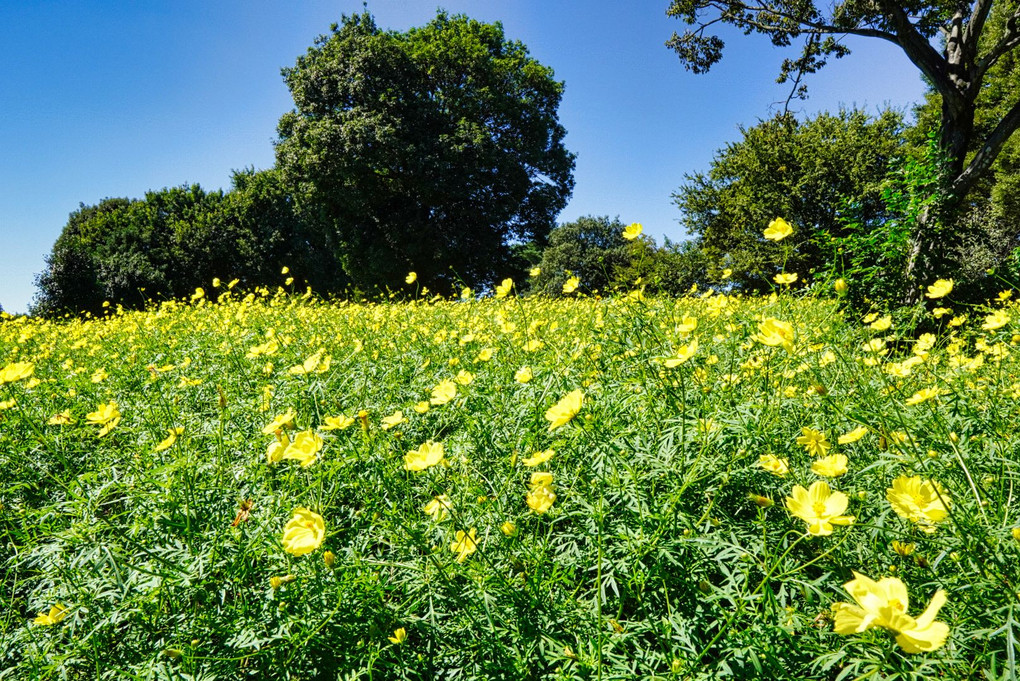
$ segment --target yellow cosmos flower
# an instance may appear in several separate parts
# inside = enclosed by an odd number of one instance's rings
[[[313,464],[317,459],[317,453],[323,448],[323,440],[318,434],[311,430],[307,430],[300,433],[296,434],[294,440],[287,445],[282,454],[282,459],[297,460],[302,467],[307,467]]]
[[[541,515],[547,512],[553,505],[557,497],[551,486],[547,485],[541,485],[533,488],[529,491],[526,497],[526,504],[536,513]]]
[[[158,452],[168,449],[175,443],[179,435],[183,434],[184,428],[182,427],[173,427],[168,429],[168,436],[159,443],[156,446],[153,451]]]
[[[65,410],[50,417],[47,422],[47,425],[69,425],[74,423],[70,410]]]
[[[525,384],[529,382],[533,379],[533,370],[528,366],[523,366],[515,372],[514,378],[518,383]]]
[[[819,459],[813,462],[811,469],[815,474],[825,477],[837,477],[843,475],[848,472],[848,459],[845,455],[839,454],[834,454]]]
[[[405,282],[408,284],[414,284],[417,280],[417,276],[416,272],[411,271],[413,272],[409,272],[405,278]]]
[[[37,617],[33,619],[33,623],[44,626],[51,626],[65,619],[67,612],[67,608],[61,604],[57,603],[51,607],[48,613],[40,613]]]
[[[395,630],[392,636],[388,637],[388,640],[392,643],[396,645],[403,643],[406,639],[406,630],[402,627]]]
[[[381,419],[381,426],[383,430],[388,430],[407,421],[401,410],[397,410],[392,414]]]
[[[863,426],[860,426],[838,437],[837,442],[838,444],[843,445],[850,444],[858,441],[864,437],[869,431],[867,427]]]
[[[942,298],[949,294],[953,289],[953,285],[954,283],[952,279],[938,279],[936,282],[928,286],[927,290],[926,297],[930,299],[937,299]]]
[[[891,487],[887,489],[886,497],[895,512],[900,516],[918,524],[927,532],[935,532],[933,524],[944,520],[948,515],[947,508],[950,502],[947,492],[936,482],[925,480],[918,476],[901,475],[894,480]]]
[[[510,278],[506,278],[495,288],[495,295],[497,299],[501,299],[507,297],[513,288],[513,280]]]
[[[517,528],[515,524],[510,521],[505,521],[500,527],[501,532],[507,537],[511,537],[515,536],[517,532]]]
[[[454,381],[462,386],[466,386],[473,382],[474,378],[474,374],[465,370],[460,370],[456,376],[454,377]]]
[[[905,404],[909,406],[920,404],[936,397],[944,392],[938,388],[925,388],[918,391],[912,396],[906,399]]]
[[[574,390],[566,395],[546,411],[545,417],[550,423],[549,432],[564,425],[569,422],[578,414],[582,407],[583,403],[583,394],[581,390]]]
[[[685,363],[689,360],[697,353],[698,347],[698,343],[697,339],[693,339],[689,344],[682,345],[677,351],[675,358],[666,359],[662,364],[667,368],[675,368]]]
[[[541,267],[535,266],[537,267],[532,267],[529,271],[529,276],[532,277],[536,277],[540,276],[541,272]]]
[[[767,318],[759,323],[758,328],[759,332],[751,337],[755,340],[765,345],[774,347],[781,346],[788,350],[792,349],[795,336],[794,328],[792,324],[773,318]]]
[[[457,531],[455,541],[451,543],[451,551],[457,554],[456,562],[463,563],[466,558],[477,550],[476,528],[473,527],[466,533],[461,530]]]
[[[293,427],[293,421],[296,415],[293,409],[289,409],[286,413],[276,416],[270,423],[263,427],[261,433],[268,435],[276,434],[277,431]]]
[[[913,543],[906,543],[895,540],[890,543],[893,551],[902,557],[906,557],[912,554],[917,546]]]
[[[97,410],[86,415],[86,419],[89,423],[102,426],[97,437],[103,437],[119,424],[122,416],[118,409],[116,402],[112,401],[108,403],[100,405]]]
[[[534,453],[531,457],[522,460],[522,464],[529,467],[537,466],[550,460],[555,455],[555,451],[552,449],[547,449],[543,451]]]
[[[405,460],[404,469],[412,471],[421,471],[436,465],[443,461],[445,454],[445,450],[442,443],[436,443],[432,441],[428,441],[420,445],[418,449],[407,452],[405,456]]]
[[[778,273],[773,278],[776,283],[782,285],[790,285],[798,280],[798,273]]]
[[[763,235],[766,239],[778,242],[792,234],[793,230],[792,226],[782,218],[777,218],[771,221],[767,229],[763,231]]]
[[[563,285],[562,290],[563,294],[568,294],[572,293],[576,291],[580,284],[580,279],[576,276],[570,276]]]
[[[1003,327],[1009,323],[1011,318],[1004,310],[999,310],[987,316],[981,327],[984,330],[996,330]]]
[[[639,223],[632,223],[625,228],[622,234],[623,238],[629,241],[632,241],[642,234],[643,230],[643,226]]]
[[[822,457],[826,455],[831,445],[827,440],[826,436],[823,432],[807,427],[803,427],[801,436],[796,439],[796,443],[804,447],[807,453],[816,456]]]
[[[834,283],[834,289],[838,296],[845,296],[848,290],[848,285],[844,278],[838,278]]]
[[[907,653],[931,652],[941,647],[950,632],[947,624],[935,621],[939,611],[948,598],[945,591],[938,589],[925,611],[916,619],[907,614],[909,606],[909,597],[906,587],[901,580],[893,577],[883,578],[877,582],[854,571],[854,579],[843,586],[856,602],[856,605],[842,602],[833,605],[834,617],[834,632],[845,635],[859,633],[876,626],[885,628],[896,634],[896,642]]]
[[[850,525],[855,521],[855,517],[843,515],[850,500],[843,492],[832,492],[825,481],[815,481],[808,490],[797,484],[792,491],[792,497],[787,497],[785,502],[790,514],[808,523],[807,533],[813,536],[827,536],[833,532],[833,525]]]
[[[452,511],[452,501],[448,495],[442,494],[434,498],[423,507],[423,511],[432,518],[433,521],[437,523],[441,522],[449,516],[449,512]]]
[[[530,487],[535,488],[543,486],[550,486],[553,481],[553,476],[551,472],[545,471],[535,471],[530,478]]]
[[[288,369],[288,373],[292,375],[303,375],[313,373],[325,373],[329,368],[331,364],[331,356],[327,355],[323,356],[324,350],[320,349],[304,360],[302,364],[293,366]]]
[[[758,463],[760,467],[769,472],[780,477],[784,476],[789,472],[788,461],[785,459],[781,459],[771,454],[760,455]]]
[[[892,319],[890,315],[886,315],[870,323],[869,326],[873,331],[882,332],[888,330],[892,324]]]
[[[322,516],[306,508],[300,507],[293,512],[292,517],[285,526],[282,541],[285,551],[297,557],[313,552],[322,544],[325,534],[325,526]]]
[[[952,314],[952,310],[950,308],[942,307],[937,307],[932,310],[932,315],[937,319],[949,314]]]
[[[682,317],[680,322],[676,327],[677,332],[682,335],[687,335],[693,332],[698,327],[698,318],[686,315]]]
[[[432,389],[430,403],[436,406],[440,406],[449,402],[454,399],[457,393],[457,385],[451,380],[445,379]]]
[[[722,270],[721,277],[722,279],[726,279],[730,277],[732,274],[733,270],[730,268],[725,268]]]
[[[329,416],[324,419],[324,424],[320,426],[320,430],[328,431],[337,430],[342,430],[347,428],[354,424],[355,418],[341,414],[337,416]]]

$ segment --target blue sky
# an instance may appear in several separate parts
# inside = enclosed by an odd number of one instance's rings
[[[35,292],[33,281],[72,210],[112,196],[140,198],[146,190],[199,182],[206,189],[228,188],[232,169],[272,167],[276,122],[293,104],[280,74],[344,13],[361,12],[361,0],[134,0],[24,0],[0,4],[0,176],[0,304],[9,312],[25,312]],[[684,238],[671,196],[686,174],[706,170],[716,149],[739,138],[739,130],[773,114],[788,91],[774,83],[781,60],[794,52],[775,49],[763,38],[730,33],[725,59],[707,75],[689,74],[663,44],[683,24],[664,15],[668,0],[427,0],[368,0],[379,26],[401,30],[426,23],[440,7],[485,21],[502,21],[507,37],[521,41],[567,85],[559,116],[568,133],[566,144],[577,156],[574,194],[560,222],[591,214],[641,222],[655,240]],[[896,47],[873,40],[849,41],[855,53],[810,79],[811,99],[795,105],[804,115],[856,105],[874,113],[886,105],[904,110],[921,97],[924,87],[915,69]]]

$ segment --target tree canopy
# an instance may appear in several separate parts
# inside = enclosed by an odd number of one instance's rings
[[[416,271],[421,282],[438,291],[458,282],[481,287],[503,273],[519,272],[512,247],[531,240],[542,246],[572,191],[574,158],[563,146],[565,132],[556,115],[563,89],[551,70],[531,58],[523,44],[505,39],[501,24],[487,24],[441,12],[428,25],[405,32],[381,31],[368,13],[346,17],[283,74],[295,100],[295,109],[280,118],[276,150],[278,167],[308,202],[320,206],[334,225],[338,258],[356,287],[400,286],[408,271]]]
[[[849,35],[883,40],[898,46],[930,83],[939,100],[940,148],[946,160],[941,172],[943,201],[937,203],[937,212],[923,211],[912,230],[906,268],[908,280],[929,268],[938,268],[945,259],[944,215],[958,213],[965,205],[965,198],[986,174],[1020,124],[1020,88],[996,77],[996,70],[1015,60],[1020,41],[1020,8],[1014,0],[972,0],[959,2],[902,0],[838,0],[832,3],[798,0],[671,0],[666,13],[691,26],[681,35],[674,33],[666,45],[675,50],[683,63],[694,72],[705,72],[721,59],[725,42],[710,30],[715,23],[731,24],[746,33],[766,34],[775,46],[787,46],[798,40],[802,47],[799,57],[783,61],[779,82],[793,80],[796,95],[804,95],[802,76],[818,71],[830,57],[840,58],[851,52],[842,39]],[[989,86],[996,79],[1000,86]]]
[[[716,277],[725,269],[732,270],[732,281],[750,290],[770,287],[772,276],[782,268],[799,273],[803,281],[813,270],[827,267],[831,256],[830,241],[846,234],[843,217],[851,208],[856,220],[872,222],[885,218],[886,205],[882,197],[882,184],[891,162],[902,150],[902,116],[888,110],[875,119],[860,111],[842,111],[837,114],[823,114],[801,121],[791,114],[781,114],[741,131],[742,138],[717,152],[707,173],[688,174],[673,199],[682,212],[681,223],[702,249]],[[782,217],[798,227],[787,243],[793,249],[778,249],[762,237],[763,228],[775,217]]]

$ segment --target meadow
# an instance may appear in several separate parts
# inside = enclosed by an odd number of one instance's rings
[[[329,302],[285,289],[242,292],[216,281],[187,300],[163,302],[139,313],[111,307],[104,318],[52,320],[5,316],[0,322],[0,679],[708,679],[1004,679],[1015,677],[1020,566],[1018,309],[1007,293],[980,309],[955,306],[948,281],[934,287],[923,305],[896,315],[848,313],[837,301],[786,290],[758,297],[694,290],[681,299],[655,299],[635,290],[614,295],[520,296],[506,281],[492,297],[434,298],[414,284],[385,302]]]

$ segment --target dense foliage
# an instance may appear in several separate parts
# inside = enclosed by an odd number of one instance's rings
[[[903,151],[902,118],[888,110],[875,119],[860,111],[842,111],[837,114],[822,114],[802,121],[786,113],[742,130],[742,140],[727,145],[717,153],[708,172],[689,175],[673,197],[681,212],[681,222],[697,246],[703,250],[714,274],[731,269],[734,283],[751,291],[771,288],[773,275],[785,266],[807,280],[812,275],[828,275],[837,264],[833,240],[848,236],[847,217],[872,225],[892,217],[881,191],[891,163]],[[762,236],[763,226],[779,215],[799,227],[787,250],[774,248]]]
[[[300,211],[273,171],[241,171],[234,174],[232,192],[207,192],[197,185],[171,188],[146,193],[144,200],[106,199],[94,206],[82,206],[72,213],[36,282],[39,290],[32,312],[50,316],[66,313],[99,312],[105,304],[114,303],[133,308],[143,307],[146,301],[188,296],[198,281],[209,281],[218,275],[252,286],[272,282],[284,262],[289,263],[301,283],[307,283],[328,291],[342,283],[325,229],[318,229],[314,214]]]
[[[501,26],[441,13],[427,25],[403,33],[378,29],[369,13],[347,17],[284,73],[297,108],[280,119],[276,161],[282,173],[334,221],[342,268],[360,289],[398,288],[407,271],[416,271],[422,284],[446,292],[454,282],[481,287],[499,274],[522,270],[523,264],[513,259],[513,244],[532,242],[542,245],[572,191],[574,157],[563,147],[564,130],[556,118],[563,87],[550,70],[529,56],[524,44],[506,39]]]
[[[915,335],[912,323],[873,315],[845,320],[835,304],[783,294],[749,298],[709,292],[672,300],[627,296],[570,300],[515,296],[512,281],[486,300],[419,298],[381,304],[322,303],[313,297],[208,286],[205,295],[99,319],[56,322],[7,316],[0,321],[0,561],[0,666],[18,678],[588,679],[592,678],[967,679],[1015,675],[1015,586],[1020,578],[1020,507],[1013,489],[1020,461],[1017,308],[1005,294],[989,308],[961,308],[944,280],[928,290],[939,310],[914,312],[941,325],[938,335]],[[790,231],[780,224],[769,233],[780,240]]]

